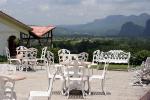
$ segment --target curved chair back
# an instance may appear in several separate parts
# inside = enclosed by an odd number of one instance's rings
[[[99,62],[100,50],[95,50],[93,53],[93,57],[92,64],[97,63]]]
[[[78,60],[81,61],[87,61],[88,59],[88,53],[84,52],[80,53],[78,56]]]
[[[69,55],[70,55],[70,51],[66,49],[60,49],[58,52],[59,59],[59,63],[62,62],[63,62],[70,58]],[[66,54],[67,54],[67,55],[66,56]]]
[[[43,47],[45,48],[42,48],[41,59],[45,59],[46,51],[47,51],[47,47]]]

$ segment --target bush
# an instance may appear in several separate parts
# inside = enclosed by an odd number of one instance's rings
[[[150,51],[146,50],[142,50],[137,52],[131,57],[131,63],[132,61],[133,65],[140,65],[142,62],[143,61],[147,60],[145,59],[150,56]]]
[[[1,56],[0,54],[0,62],[6,62],[7,61],[7,57],[5,56]]]
[[[54,59],[55,63],[58,63],[59,62],[58,51],[60,48],[48,48],[48,50],[52,52],[53,54],[54,52]]]

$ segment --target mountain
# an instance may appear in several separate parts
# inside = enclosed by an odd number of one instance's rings
[[[150,36],[150,19],[148,20],[147,20],[145,28],[143,33],[145,37],[146,36]]]
[[[114,15],[108,16],[102,19],[97,19],[92,22],[86,23],[86,24],[70,25],[61,25],[57,26],[56,31],[57,32],[60,34],[61,34],[61,28],[62,29],[65,29],[66,34],[86,34],[102,36],[110,35],[110,36],[114,35],[118,35],[119,31],[120,33],[121,27],[122,25],[127,22],[131,22],[131,21],[136,24],[144,27],[147,20],[150,19],[150,15],[146,13],[142,13],[144,14],[136,15],[125,16],[123,15]],[[65,30],[62,30],[63,31]],[[55,32],[54,33],[55,35]]]
[[[133,37],[142,36],[144,28],[145,27],[143,27],[132,22],[125,22],[127,23],[123,24],[119,33],[119,37],[120,36]]]

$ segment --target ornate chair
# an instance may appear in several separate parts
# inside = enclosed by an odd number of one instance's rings
[[[41,66],[41,70],[43,65],[44,67],[44,62],[46,59],[46,55],[47,47],[45,47],[43,48],[42,49],[41,57],[39,58],[37,58],[38,66],[39,64]]]
[[[104,88],[106,75],[108,66],[109,66],[109,62],[105,62],[103,69],[102,74],[94,74],[89,77],[90,82],[91,81],[94,79],[102,80],[101,81],[101,88],[103,93],[105,94]],[[89,94],[91,94],[91,86],[89,89]]]
[[[53,76],[52,74],[54,70],[55,72],[56,68],[58,70],[55,76],[55,79],[59,80],[58,79],[62,81],[63,82],[62,89],[62,94],[64,94],[64,86],[65,88],[64,83],[64,78],[62,70],[61,66],[62,67],[61,65],[57,64],[54,63],[54,54],[52,52],[48,51],[47,52],[47,63],[46,67],[47,65],[47,70],[49,81],[49,83]]]
[[[6,47],[5,47],[7,59],[9,63],[10,64],[14,64],[14,62],[16,66],[17,64],[17,69],[19,69],[20,71],[21,65],[21,60],[17,58],[11,58],[10,56],[10,52],[8,48]]]
[[[81,64],[79,64],[80,63],[76,60],[71,60],[73,61],[70,61],[66,67],[67,67],[67,74],[65,75],[66,79],[66,82],[68,86],[66,87],[68,87],[67,91],[68,97],[66,98],[69,98],[70,92],[72,90],[81,90],[82,92],[83,98],[84,98],[86,94],[85,91],[85,83],[87,80],[86,76],[85,78],[85,74],[84,70],[85,72],[84,67],[85,69],[84,64],[82,64],[84,66],[81,66]],[[80,68],[79,66],[79,65],[80,65]],[[70,73],[71,71],[71,75]]]
[[[25,56],[24,58],[23,56],[22,63],[23,68],[26,68],[26,72],[28,68],[32,68],[33,70],[37,69],[35,68],[37,64],[37,58],[36,60],[37,53],[37,49],[35,48],[30,48],[26,51]]]

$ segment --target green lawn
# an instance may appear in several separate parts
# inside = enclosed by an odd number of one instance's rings
[[[127,71],[128,65],[120,64],[109,64],[108,70],[121,71]],[[93,68],[97,68],[101,70],[103,69],[103,65],[105,64],[101,64],[97,66],[95,65],[91,67]]]

